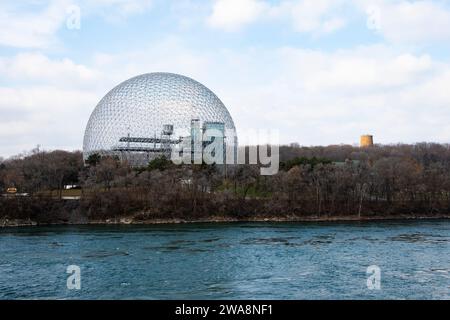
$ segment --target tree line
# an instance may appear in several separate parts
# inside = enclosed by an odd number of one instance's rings
[[[27,193],[29,197],[1,197],[0,216],[41,219],[45,219],[35,212],[40,212],[47,220],[59,217],[64,211],[64,220],[70,219],[70,210],[76,211],[73,215],[93,220],[132,216],[135,220],[180,218],[185,219],[196,219],[214,215],[246,219],[254,217],[323,217],[356,216],[360,217],[381,216],[431,216],[448,215],[450,211],[450,146],[444,144],[421,143],[417,144],[380,145],[365,148],[343,145],[320,147],[280,146],[280,171],[274,176],[260,176],[259,165],[242,165],[228,166],[225,174],[223,167],[215,165],[175,165],[165,158],[154,159],[146,167],[134,168],[125,162],[113,157],[92,156],[84,164],[81,152],[54,151],[48,152],[35,150],[25,155],[4,160],[0,164],[0,188],[3,194],[8,187],[16,187],[20,193]],[[68,204],[62,200],[64,185],[79,185],[81,200]]]

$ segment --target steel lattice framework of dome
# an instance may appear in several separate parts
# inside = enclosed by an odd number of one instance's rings
[[[174,134],[180,132],[189,132],[193,119],[202,123],[223,123],[227,144],[237,144],[236,133],[234,123],[226,107],[214,93],[202,84],[188,77],[170,73],[149,73],[134,77],[119,84],[103,97],[90,116],[85,132],[83,144],[83,154],[85,159],[93,153],[105,154],[119,150],[136,151],[149,151],[142,147],[143,142],[152,143],[156,151],[163,149],[155,147],[158,142],[160,146],[164,143],[163,130],[168,125]]]

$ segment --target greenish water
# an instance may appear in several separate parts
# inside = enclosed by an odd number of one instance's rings
[[[69,299],[305,299],[450,299],[450,222],[446,220],[433,221],[418,221],[354,223],[248,223],[139,226],[70,226],[11,228],[0,229],[0,299],[46,298]],[[66,283],[68,276],[65,269],[70,265],[79,265],[81,272],[81,290],[68,290]],[[366,268],[373,264],[381,269],[380,290],[368,290]]]

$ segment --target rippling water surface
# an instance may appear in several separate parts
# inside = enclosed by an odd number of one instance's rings
[[[314,299],[450,299],[450,220],[428,221],[317,224],[311,223],[259,223],[201,224],[145,226],[70,226],[11,228],[0,229],[0,299],[34,299],[38,298],[81,299]],[[67,290],[67,265],[78,265],[81,269],[81,290]],[[368,290],[366,269],[370,264],[381,267],[381,290]]]

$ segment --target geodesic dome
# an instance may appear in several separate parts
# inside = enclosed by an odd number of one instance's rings
[[[85,132],[83,146],[83,152],[85,160],[92,153],[104,153],[115,149],[120,143],[120,139],[128,136],[146,138],[160,137],[164,125],[168,124],[173,125],[174,134],[185,131],[188,135],[192,119],[197,119],[201,122],[219,122],[224,124],[226,138],[229,143],[234,143],[236,134],[234,123],[227,109],[218,97],[210,90],[198,82],[185,76],[169,73],[149,73],[134,77],[119,84],[103,97],[90,116]]]

